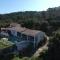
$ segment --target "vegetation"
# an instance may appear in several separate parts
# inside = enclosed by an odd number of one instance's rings
[[[60,60],[60,32],[56,33],[52,39],[50,39],[49,47],[48,54],[48,59],[46,60]]]
[[[45,60],[60,60],[60,33],[56,33],[52,38],[50,38],[48,46],[48,50],[42,53],[38,58],[40,60],[40,59]]]
[[[12,60],[60,60],[60,7],[56,7],[54,8],[50,8],[46,10],[48,11],[39,11],[41,12],[34,11],[30,11],[20,12],[16,12],[8,14],[0,14],[0,28],[3,27],[8,27],[9,26],[11,22],[16,22],[20,24],[22,25],[20,26],[26,27],[30,29],[42,30],[43,31],[47,34],[50,38],[48,46],[48,50],[41,53],[40,52],[40,56],[36,58],[35,57],[27,58],[21,58],[23,59],[19,58],[21,56],[17,55],[19,56],[14,56],[13,55]],[[0,41],[1,46],[0,44],[0,46],[4,47],[3,46]],[[5,44],[4,41],[3,43]]]
[[[11,22],[16,22],[21,24],[21,25],[31,29],[41,30],[47,33],[49,32],[47,31],[51,31],[48,33],[51,34],[51,32],[59,28],[60,26],[60,7],[56,7],[54,8],[50,8],[46,10],[48,11],[39,11],[41,12],[33,11],[28,11],[20,12],[16,12],[8,14],[0,14],[0,27],[8,27]]]
[[[9,41],[6,39],[0,39],[0,49],[2,49],[12,46],[13,43]]]

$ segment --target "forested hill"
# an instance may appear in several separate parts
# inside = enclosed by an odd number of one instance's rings
[[[42,23],[43,25],[41,26],[44,27],[46,27],[46,25],[53,26],[55,27],[58,26],[60,27],[60,7],[56,7],[54,8],[48,8],[47,11],[27,11],[21,12],[17,12],[6,14],[0,14],[0,27],[6,26],[7,25],[12,22],[17,22],[21,24],[26,27],[35,29],[39,29]],[[42,29],[44,30],[46,28]],[[44,23],[45,24],[43,24],[43,23]]]
[[[0,14],[0,22],[2,22],[5,21],[3,22],[9,21],[7,22],[11,21],[15,21],[18,22],[28,20],[39,21],[39,22],[44,21],[48,20],[46,21],[56,20],[56,21],[60,20],[60,7],[56,7],[54,8],[50,8],[46,10],[48,11],[39,11],[41,12],[33,11],[27,11],[21,12],[17,12],[6,14]]]

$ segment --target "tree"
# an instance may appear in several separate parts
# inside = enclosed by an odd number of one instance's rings
[[[33,20],[26,20],[28,21],[24,21],[22,25],[23,27],[30,28],[30,30],[33,26]]]
[[[50,24],[45,22],[41,24],[40,29],[45,32],[47,32],[49,30],[47,29],[48,25]]]
[[[48,52],[47,59],[45,60],[60,60],[60,33],[56,33],[52,39],[51,37],[48,47],[49,47]]]

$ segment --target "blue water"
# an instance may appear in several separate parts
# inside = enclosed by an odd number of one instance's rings
[[[8,41],[10,41],[14,43],[15,43],[15,41],[19,42],[23,40],[19,37],[15,37],[17,36],[10,35],[8,39],[10,40]]]

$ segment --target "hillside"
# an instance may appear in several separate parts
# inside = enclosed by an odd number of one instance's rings
[[[0,27],[8,27],[11,22],[16,22],[20,24],[24,27],[26,27],[30,29],[41,30],[45,32],[49,35],[53,33],[52,32],[57,30],[58,28],[59,30],[60,24],[60,7],[57,7],[53,8],[48,8],[47,11],[29,11],[19,12],[15,12],[7,14],[0,14]],[[48,32],[49,30],[49,34]]]
[[[9,14],[0,14],[0,29],[1,27],[3,28],[4,27],[5,28],[5,27],[8,27],[10,25],[10,23],[14,22],[13,23],[15,22],[21,24],[22,27],[25,27],[30,29],[32,29],[32,30],[35,29],[35,30],[41,30],[44,31],[49,38],[49,41],[48,42],[46,42],[46,44],[44,46],[38,49],[36,52],[35,55],[30,58],[27,57],[27,58],[25,58],[25,60],[28,60],[29,59],[29,60],[60,60],[60,7],[55,7],[55,8],[48,8],[47,11],[24,11],[24,12],[13,12],[13,13],[9,13]],[[13,60],[20,60],[20,55],[13,55],[13,56],[12,55],[11,56],[13,58]],[[38,59],[35,59],[34,56]],[[24,60],[24,59],[21,59],[21,60]],[[8,58],[10,58],[10,56]],[[38,56],[37,58],[36,56]],[[41,53],[39,54],[39,53]]]
[[[21,12],[17,12],[6,14],[0,14],[0,21],[3,21],[1,22],[6,21],[12,21],[19,22],[27,20],[31,20],[39,22],[38,21],[40,22],[43,21],[55,20],[59,20],[60,18],[60,7],[56,7],[54,8],[48,8],[47,11],[38,11],[40,12],[36,11],[27,11]]]

